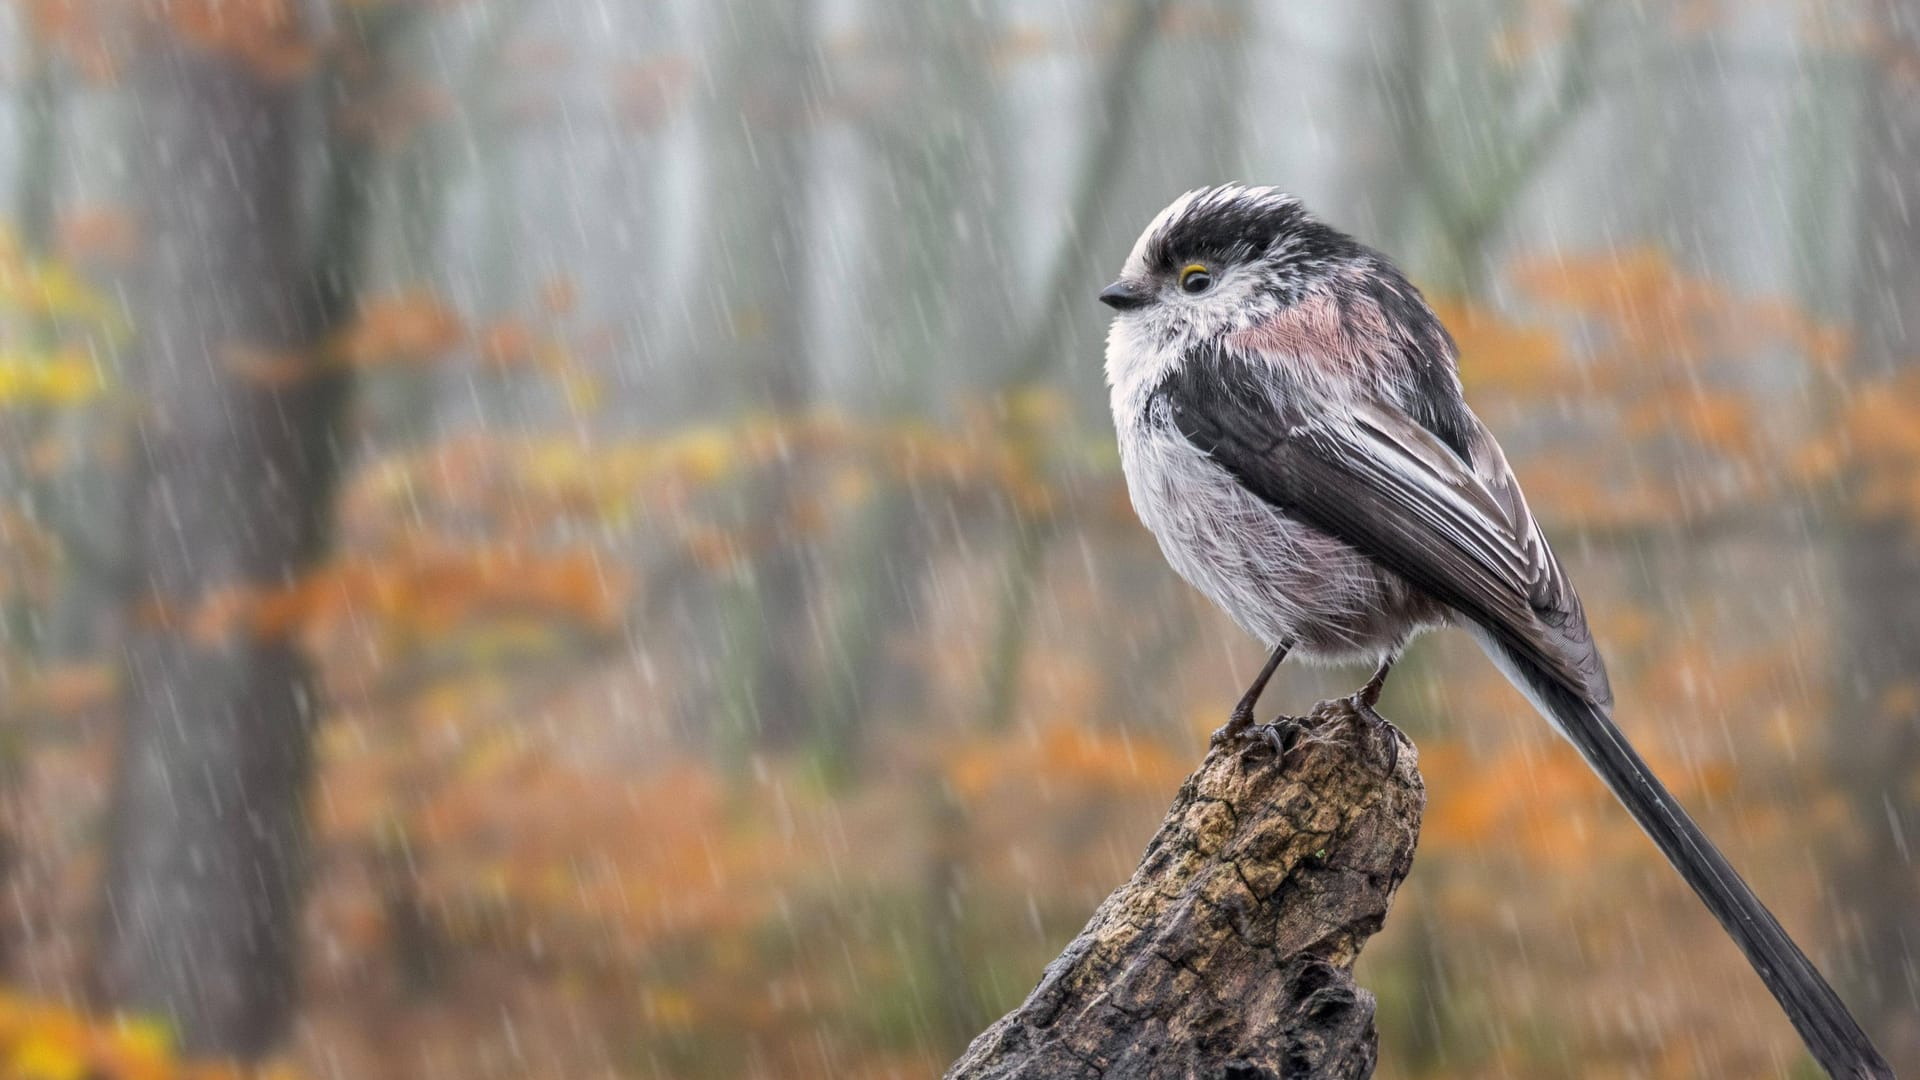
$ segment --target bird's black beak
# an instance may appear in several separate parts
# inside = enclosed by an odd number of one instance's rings
[[[1101,291],[1098,298],[1101,302],[1118,311],[1125,311],[1138,308],[1148,303],[1150,296],[1143,287],[1123,279],[1109,285]]]

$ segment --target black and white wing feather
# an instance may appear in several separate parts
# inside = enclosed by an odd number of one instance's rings
[[[1223,353],[1202,364],[1187,364],[1159,390],[1177,429],[1252,492],[1284,513],[1338,537],[1456,611],[1575,690],[1602,704],[1611,702],[1606,676],[1576,592],[1552,553],[1493,439],[1475,422],[1467,445],[1473,460],[1464,460],[1439,437],[1390,404],[1360,403],[1336,416],[1310,416],[1275,398],[1255,362]]]

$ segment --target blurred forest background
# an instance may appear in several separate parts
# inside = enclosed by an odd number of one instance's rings
[[[1248,0],[12,0],[0,64],[0,1077],[223,1076],[235,1063],[296,1077],[912,1077],[936,1074],[980,1027],[1016,1002],[1135,858],[1262,653],[1171,574],[1124,501],[1099,369],[1107,313],[1093,300],[1148,217],[1181,190],[1230,178],[1277,184],[1406,263],[1460,337],[1469,395],[1503,440],[1593,611],[1629,731],[1840,986],[1903,1072],[1920,1063],[1920,92],[1920,0],[1496,0],[1266,5]],[[1812,1076],[1791,1030],[1733,947],[1595,781],[1463,639],[1421,643],[1384,708],[1418,741],[1432,800],[1415,871],[1359,974],[1380,995],[1384,1076]],[[1267,705],[1298,709],[1364,674],[1286,669]]]

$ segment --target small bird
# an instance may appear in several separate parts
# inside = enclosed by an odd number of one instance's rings
[[[1502,672],[1574,746],[1711,910],[1779,1001],[1815,1059],[1834,1077],[1891,1078],[1891,1069],[1823,977],[1625,738],[1612,719],[1612,693],[1580,601],[1539,527],[1497,442],[1463,399],[1453,339],[1417,289],[1387,257],[1309,215],[1298,199],[1271,188],[1227,185],[1187,192],[1153,219],[1100,299],[1115,310],[1104,365],[1131,504],[1175,569],[1272,651],[1214,741],[1279,740],[1277,728],[1252,724],[1259,697],[1283,658],[1374,663],[1374,674],[1351,698],[1356,710],[1381,726],[1396,757],[1399,735],[1373,710],[1393,663],[1411,638],[1424,630],[1454,625],[1470,631]]]

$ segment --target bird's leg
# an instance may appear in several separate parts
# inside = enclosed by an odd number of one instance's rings
[[[1246,732],[1253,724],[1254,710],[1268,683],[1289,650],[1291,643],[1281,643],[1273,648],[1263,666],[1231,712],[1227,724],[1214,733],[1212,741],[1217,742],[1238,737]]]
[[[1383,692],[1386,680],[1398,656],[1397,650],[1388,654],[1380,663],[1372,675],[1352,696],[1351,700],[1356,709],[1372,709],[1378,702]]]
[[[1374,709],[1382,694],[1386,680],[1399,654],[1397,648],[1385,656],[1371,677],[1348,700],[1357,714],[1372,725],[1384,738],[1387,749],[1387,772],[1391,775],[1397,768],[1401,735],[1397,728]]]
[[[1250,736],[1254,729],[1254,711],[1265,688],[1291,647],[1291,642],[1283,642],[1274,647],[1258,674],[1231,712],[1227,724],[1213,733],[1210,741],[1213,746]],[[1257,736],[1274,745],[1277,751],[1284,750],[1275,725],[1264,725]]]

